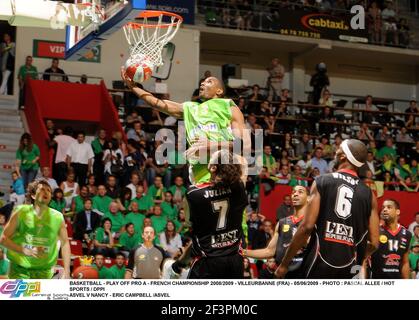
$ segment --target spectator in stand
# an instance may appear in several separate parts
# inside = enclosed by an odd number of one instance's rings
[[[279,220],[290,216],[294,214],[294,209],[292,205],[291,196],[289,195],[285,195],[283,198],[283,202],[278,208],[276,212],[276,220],[279,221]]]
[[[109,175],[107,179],[106,185],[107,191],[107,196],[115,200],[119,198],[120,192],[121,192],[119,186],[118,188],[116,177],[113,175]]]
[[[16,152],[16,170],[18,173],[18,175],[22,177],[25,189],[26,191],[28,184],[34,180],[37,174],[39,167],[40,151],[37,145],[33,143],[32,136],[28,133],[24,133],[21,137],[19,146]]]
[[[291,175],[289,172],[289,166],[287,165],[282,165],[280,170],[278,174],[276,175],[278,179],[276,182],[277,184],[288,185],[291,179]]]
[[[126,128],[129,129],[133,128],[133,124],[136,122],[140,122],[141,124],[145,124],[145,122],[142,117],[138,114],[138,112],[134,110],[135,111],[132,111],[130,115],[127,116],[126,121]]]
[[[250,261],[249,258],[245,257],[243,259],[244,269],[243,278],[246,279],[254,279],[256,278],[254,274],[253,270],[250,265]]]
[[[308,182],[302,172],[302,168],[298,165],[295,165],[294,167],[294,171],[291,177],[291,179],[289,185],[292,187],[299,185],[301,186],[308,187]]]
[[[260,109],[255,111],[256,116],[257,115],[264,116],[268,116],[272,114],[273,114],[272,106],[268,100],[264,100],[260,105]]]
[[[411,275],[412,279],[418,279],[419,259],[419,241],[416,241],[412,246],[409,255],[409,262],[411,270]]]
[[[75,178],[79,185],[84,185],[86,182],[87,174],[92,172],[92,167],[94,155],[91,145],[85,142],[85,132],[79,132],[77,136],[77,141],[71,144],[67,152],[67,165],[74,168]]]
[[[142,129],[142,126],[140,121],[137,121],[133,122],[133,128],[128,131],[127,133],[127,137],[128,139],[132,139],[139,142],[142,139],[147,139],[147,137],[145,133]]]
[[[276,162],[275,158],[272,155],[272,151],[271,146],[267,145],[265,145],[263,151],[262,160],[263,166],[267,168],[269,174],[271,175],[275,175],[277,171],[278,165]]]
[[[153,214],[151,217],[152,224],[155,229],[155,232],[157,236],[160,236],[161,233],[164,232],[167,222],[168,221],[166,217],[162,216],[162,210],[160,206],[157,205],[153,207]]]
[[[7,95],[12,93],[8,91],[9,83],[9,79],[10,75],[14,72],[15,59],[16,53],[16,46],[15,42],[13,42],[11,37],[8,33],[4,33],[3,37],[3,41],[0,45],[1,69],[2,81],[0,87],[0,95]]]
[[[304,133],[299,143],[296,148],[296,155],[297,157],[302,158],[305,153],[311,153],[313,149],[313,145],[308,134],[309,133]]]
[[[388,138],[387,137],[385,146],[380,149],[379,150],[376,155],[376,158],[379,159],[383,159],[385,155],[387,155],[391,161],[392,159],[393,163],[397,158],[397,153],[395,147],[393,143],[393,139],[392,138]]]
[[[381,27],[382,29],[381,11],[376,2],[374,1],[373,1],[370,6],[368,10],[368,26],[370,38],[370,42],[376,44],[381,44],[381,31],[382,33]]]
[[[292,160],[292,161],[297,159],[296,156],[296,148],[293,143],[292,133],[288,132],[284,134],[284,141],[281,147],[282,150],[286,150],[288,154],[290,160]]]
[[[120,251],[121,250],[125,257],[129,257],[129,252],[139,245],[141,242],[141,237],[140,233],[135,231],[135,227],[133,223],[129,222],[125,225],[125,232],[121,233],[119,240],[119,244],[121,245]]]
[[[177,219],[178,215],[178,208],[175,204],[173,199],[173,195],[170,191],[166,191],[164,194],[164,200],[160,205],[162,209],[162,216],[167,217],[168,219],[173,221]]]
[[[132,172],[141,171],[144,169],[146,158],[141,154],[139,145],[135,140],[131,139],[129,139],[127,143],[127,149],[128,153],[126,157],[124,158],[126,171],[124,175],[124,185],[128,182],[128,178],[131,177]]]
[[[57,132],[60,130],[55,128],[55,124],[51,119],[47,119],[45,122],[46,127],[50,142],[54,140],[55,136],[59,133]]]
[[[140,212],[144,214],[148,214],[153,206],[154,204],[153,199],[149,196],[145,194],[144,193],[144,188],[142,185],[138,185],[136,188],[135,198],[131,201],[131,205],[133,202],[137,202],[138,206]]]
[[[362,122],[369,123],[373,123],[371,122],[375,121],[374,113],[368,111],[376,111],[379,109],[374,105],[373,104],[373,98],[371,95],[367,95],[365,99],[365,110],[367,111],[361,112],[361,114]]]
[[[406,158],[402,156],[400,156],[398,160],[398,162],[394,169],[394,173],[396,177],[400,180],[404,180],[410,176],[411,172],[409,164],[406,163]]]
[[[109,218],[104,218],[102,221],[102,226],[97,228],[95,232],[95,237],[94,246],[95,248],[93,252],[103,254],[103,256],[108,257],[114,258],[117,252],[114,246],[114,234],[112,230],[113,229],[112,222]]]
[[[97,183],[102,184],[104,183],[104,170],[105,172],[103,161],[103,153],[107,146],[106,145],[106,132],[104,129],[100,129],[97,136],[92,142],[91,144],[94,155],[93,172],[96,178],[97,182]]]
[[[162,181],[162,177],[158,176],[157,175],[154,179],[154,184],[149,187],[148,190],[147,195],[154,200],[154,205],[160,205],[163,201],[164,194],[167,190],[163,185]]]
[[[333,159],[334,155],[333,148],[329,141],[329,140],[328,136],[324,135],[323,137],[322,135],[320,142],[316,147],[320,147],[322,150],[322,157],[327,160],[329,160]]]
[[[105,260],[105,256],[101,253],[96,253],[95,256],[95,260],[94,258],[95,263],[91,266],[94,268],[98,271],[99,277],[99,279],[110,279],[110,275],[109,270],[108,268],[104,266]]]
[[[251,211],[251,212],[247,214],[248,237],[248,243],[252,243],[255,234],[257,233],[261,226],[264,220],[266,219],[264,215],[261,214],[256,211]]]
[[[105,186],[103,185],[99,185],[98,188],[98,194],[92,198],[93,205],[93,209],[97,210],[101,215],[104,215],[109,212],[109,207],[113,200],[108,196],[106,195],[107,191]]]
[[[180,208],[182,204],[184,196],[185,196],[187,190],[184,185],[183,178],[179,176],[177,176],[174,181],[174,185],[172,185],[169,189],[169,190],[173,196],[173,202]]]
[[[57,188],[58,188],[58,184],[57,184],[56,180],[50,177],[51,174],[50,169],[49,167],[42,167],[41,171],[42,175],[41,177],[37,178],[38,182],[42,180],[47,182],[50,186],[53,191]]]
[[[405,47],[409,47],[410,43],[410,38],[411,38],[409,21],[407,19],[403,18],[401,18],[397,26],[399,39],[399,45]]]
[[[409,104],[409,106],[405,111],[405,113],[413,115],[419,115],[419,106],[418,108],[416,100],[412,99]],[[409,117],[407,114],[405,117],[405,118],[406,123],[409,119]]]
[[[409,225],[408,229],[413,235],[414,231],[414,228],[419,225],[419,212],[416,212],[415,217],[415,221],[414,221]]]
[[[160,115],[159,111],[153,109],[152,112],[151,118],[149,122],[148,121],[148,125],[152,125],[163,126],[164,123],[160,116]]]
[[[135,171],[131,173],[130,178],[130,182],[132,182],[125,187],[129,188],[131,191],[131,195],[133,200],[136,196],[136,189],[139,184],[140,186],[140,176],[138,172]]]
[[[321,175],[329,172],[329,168],[327,162],[322,158],[323,156],[323,150],[321,147],[317,147],[315,151],[314,156],[311,160],[311,167],[314,168],[318,168],[319,171]]]
[[[274,258],[271,258],[267,260],[266,264],[266,268],[265,268],[260,271],[258,279],[273,279],[275,278],[274,274],[276,270],[277,266],[276,262]]]
[[[408,134],[407,129],[406,127],[402,127],[399,132],[396,136],[396,142],[409,143],[414,143],[414,141],[412,137]]]
[[[79,185],[75,180],[75,174],[73,168],[70,167],[67,172],[67,176],[66,180],[61,183],[60,188],[64,194],[64,197],[66,205],[66,209],[69,210],[71,209],[71,205],[74,198],[80,193],[79,189]]]
[[[311,164],[311,161],[312,157],[311,153],[307,152],[305,152],[302,157],[302,159],[298,161],[296,165],[302,168],[302,172],[306,173],[309,168]]]
[[[243,97],[239,97],[238,101],[237,106],[243,114],[247,114],[247,108],[246,99]]]
[[[259,106],[261,102],[264,98],[264,96],[260,93],[260,89],[259,85],[255,84],[252,88],[252,93],[247,97],[248,103],[248,114],[255,113],[259,110]]]
[[[85,198],[83,205],[83,209],[75,214],[73,225],[74,231],[74,236],[73,234],[74,239],[82,241],[84,240],[89,241],[92,237],[93,232],[100,226],[101,222],[101,216],[96,212],[92,208],[92,200],[89,198]]]
[[[130,208],[130,213],[128,213],[125,217],[125,223],[132,223],[134,227],[135,232],[139,234],[142,232],[144,224],[144,220],[146,217],[144,214],[139,211],[139,207],[137,202],[132,202]]]
[[[106,143],[106,148],[103,153],[103,157],[102,160],[104,164],[104,173],[106,180],[110,175],[119,176],[123,176],[123,170],[124,156],[122,151],[119,147],[118,143],[114,138]]]
[[[28,78],[29,79],[38,80],[38,71],[36,67],[32,65],[33,61],[33,57],[31,56],[27,56],[24,65],[20,67],[18,75],[19,86],[20,90],[19,97],[19,105],[20,107],[24,106],[25,92],[25,84]]]
[[[407,152],[410,159],[413,160],[413,159],[419,162],[419,140],[416,140],[415,145]]]
[[[285,69],[284,68],[280,63],[279,59],[277,58],[273,58],[271,62],[271,64],[267,69],[269,75],[267,79],[267,86],[269,89],[268,100],[271,101],[275,101],[279,100],[280,94],[281,96],[282,84],[285,73]]]
[[[313,88],[312,97],[310,102],[317,105],[319,102],[323,89],[329,86],[330,84],[329,78],[327,74],[327,71],[326,64],[322,62],[316,65],[316,73],[311,77],[310,84]]]
[[[25,200],[25,194],[26,194],[24,186],[23,179],[18,175],[17,171],[13,171],[12,174],[12,181],[13,181],[10,192],[11,192],[10,197],[10,202],[14,203],[14,206],[16,206],[24,204]]]
[[[398,35],[397,28],[396,13],[394,9],[393,10],[393,5],[391,1],[386,1],[386,5],[381,15],[383,20],[383,25],[382,44],[390,43],[390,42],[394,45],[398,46]]]
[[[49,207],[58,211],[64,215],[66,212],[66,202],[64,196],[63,190],[62,190],[58,188],[53,192],[53,194],[50,204],[49,202]]]
[[[415,243],[419,243],[419,226],[418,224],[414,226],[413,229],[412,233],[412,237],[410,245],[411,249],[415,244]]]
[[[125,277],[126,270],[125,263],[125,258],[124,254],[120,253],[116,254],[115,264],[108,269],[108,271],[109,277],[106,279],[124,279]]]
[[[401,187],[400,186],[400,191],[414,192],[418,192],[419,188],[419,182],[413,183],[411,177],[409,176],[404,180],[399,180],[398,182],[400,183]]]
[[[52,61],[51,67],[47,69],[44,71],[43,80],[50,81],[64,81],[69,82],[68,78],[63,70],[59,68],[59,60],[55,57]]]
[[[360,128],[360,129],[357,134],[357,139],[361,140],[362,141],[367,141],[374,140],[373,133],[369,130],[368,125],[366,122],[362,122]]]
[[[59,185],[66,179],[66,173],[68,168],[66,162],[67,152],[72,144],[77,141],[72,137],[73,131],[71,127],[66,127],[63,132],[63,134],[56,135],[53,140],[56,144],[56,151],[55,164],[53,170],[54,177]]]
[[[179,233],[177,233],[175,225],[173,221],[169,220],[168,220],[166,224],[165,230],[160,235],[160,244],[163,249],[168,253],[168,255],[174,258],[179,255],[179,251],[182,247],[182,242],[181,237]]]
[[[96,185],[96,180],[94,174],[89,174],[88,177],[87,185],[89,194],[89,197],[93,197],[97,195],[98,189]]]
[[[124,143],[124,138],[121,131],[116,131],[112,133],[112,139],[115,139],[117,142],[118,148],[121,150],[124,157],[128,154],[127,150],[127,146],[125,142]]]
[[[327,90],[323,90],[322,96],[319,101],[319,105],[325,106],[328,107],[333,107],[333,102],[330,91],[326,89]]]
[[[382,170],[384,173],[384,190],[394,191],[396,190],[395,185],[395,181],[393,177],[392,178],[392,173],[389,171]]]
[[[368,168],[371,172],[372,173],[372,177],[376,180],[377,176],[381,174],[378,163],[377,162],[374,157],[373,153],[370,151],[368,151],[367,159],[366,164]]]
[[[119,238],[119,233],[123,232],[123,231],[125,224],[125,219],[121,212],[119,210],[119,205],[117,201],[112,201],[109,206],[109,210],[105,213],[104,217],[110,219],[112,223],[112,230],[115,234],[115,238]]]

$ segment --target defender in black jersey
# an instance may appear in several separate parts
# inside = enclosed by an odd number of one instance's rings
[[[378,250],[371,256],[371,272],[372,278],[379,279],[410,279],[409,252],[409,246],[412,235],[409,231],[398,223],[398,221],[400,214],[400,204],[395,200],[389,199],[384,201],[381,213],[381,218],[385,223],[380,227],[379,246]]]
[[[220,159],[226,156],[223,150],[213,155],[209,167],[211,174],[211,183],[191,186],[186,195],[190,213],[190,220],[192,224],[192,255],[195,259],[189,274],[189,278],[198,279],[214,279],[243,278],[243,258],[239,252],[243,233],[242,228],[242,219],[244,210],[248,203],[244,182],[246,178],[242,173],[242,166],[238,164],[217,164],[221,163],[230,163]],[[227,152],[232,158],[232,154]]]
[[[313,184],[305,216],[296,233],[276,273],[277,277],[284,277],[293,258],[311,236],[302,267],[304,278],[353,278],[352,267],[363,262],[359,255],[368,256],[378,248],[379,221],[377,213],[377,203],[371,191],[359,178],[356,172],[366,161],[367,153],[366,147],[361,141],[352,139],[343,141],[336,153],[336,159],[339,171],[318,177]],[[366,245],[369,238],[369,246]]]
[[[294,186],[292,193],[292,203],[295,210],[293,215],[279,220],[276,227],[274,235],[266,248],[255,250],[244,250],[244,255],[256,259],[265,259],[275,257],[276,265],[280,265],[288,247],[300,224],[304,216],[308,197],[308,192],[306,188],[302,186]],[[286,278],[291,279],[297,279],[302,277],[300,268],[303,262],[304,250],[302,248],[292,260],[289,266]]]

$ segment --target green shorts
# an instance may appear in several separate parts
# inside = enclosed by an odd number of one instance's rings
[[[9,279],[52,279],[52,278],[54,274],[53,268],[41,269],[31,269],[25,268],[13,263],[10,263],[9,274]]]

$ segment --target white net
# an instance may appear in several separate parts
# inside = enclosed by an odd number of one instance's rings
[[[124,32],[130,48],[130,59],[131,61],[146,59],[155,67],[161,66],[163,64],[162,57],[162,52],[163,48],[174,36],[178,30],[182,21],[178,16],[170,16],[170,22],[163,21],[164,16],[168,17],[163,11],[160,14],[149,18],[143,17],[141,23],[130,23],[124,26]]]

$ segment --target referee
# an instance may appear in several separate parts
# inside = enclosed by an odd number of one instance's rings
[[[161,270],[165,259],[169,257],[161,247],[154,245],[155,232],[153,227],[149,226],[144,228],[142,236],[144,243],[130,251],[129,260],[125,275],[125,279],[161,279]]]

